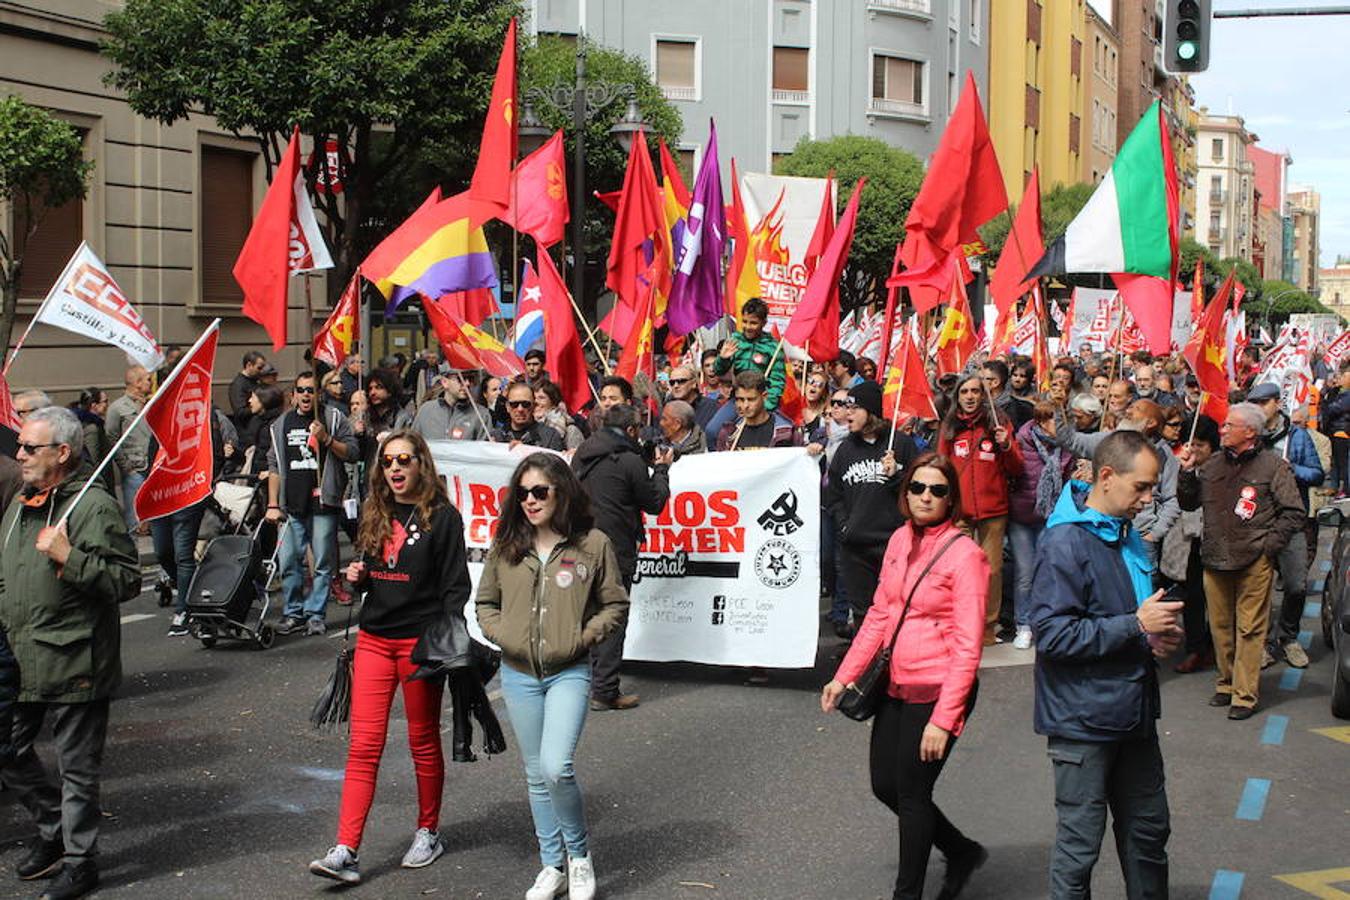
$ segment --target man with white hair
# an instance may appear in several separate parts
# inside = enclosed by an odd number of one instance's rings
[[[668,401],[664,406],[658,423],[664,439],[680,456],[707,452],[706,436],[697,423],[694,408],[686,401],[674,399]]]
[[[134,506],[134,497],[147,477],[150,466],[149,450],[151,437],[149,426],[142,420],[137,424],[115,454],[115,462],[120,472],[123,510],[128,529],[139,528]],[[125,371],[125,394],[110,404],[106,418],[106,434],[115,444],[132,425],[153,392],[150,373],[143,367],[134,364]],[[143,533],[149,533],[147,525],[138,529]]]
[[[1098,431],[1103,408],[1101,402],[1090,393],[1082,393],[1077,395],[1070,401],[1069,408],[1073,418],[1073,422],[1076,431],[1082,434],[1092,434]]]
[[[13,762],[2,770],[5,784],[33,818],[39,833],[28,854],[14,869],[24,881],[56,875],[44,896],[68,898],[80,897],[97,887],[96,846],[101,820],[99,784],[109,713],[109,700],[121,677],[119,604],[140,592],[141,575],[138,558],[115,501],[97,481],[72,510],[72,501],[89,480],[93,468],[82,459],[83,427],[71,410],[50,406],[29,412],[17,437],[24,488],[0,520],[0,625],[7,634],[19,666],[20,685],[12,729]],[[44,766],[36,750],[38,734],[50,720],[59,779]]]
[[[1292,469],[1285,460],[1265,447],[1260,438],[1267,418],[1263,410],[1252,402],[1233,405],[1220,429],[1220,450],[1197,467],[1191,448],[1185,447],[1177,458],[1183,472],[1178,482],[1178,499],[1183,510],[1203,509],[1204,521],[1201,548],[1204,589],[1218,672],[1215,692],[1209,705],[1228,708],[1228,719],[1245,720],[1255,713],[1259,698],[1258,684],[1270,615],[1274,560],[1302,525],[1304,509]]]

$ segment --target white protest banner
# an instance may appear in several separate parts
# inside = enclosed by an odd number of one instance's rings
[[[137,363],[153,371],[163,362],[164,356],[153,334],[94,252],[83,241],[42,303],[33,321],[54,326],[119,348]]]
[[[1133,318],[1118,297],[1118,291],[1077,287],[1074,291],[1071,307],[1073,312],[1072,333],[1075,347],[1088,343],[1094,352],[1116,351],[1121,348],[1127,354],[1147,347]],[[1178,291],[1174,296],[1171,330],[1171,342],[1174,347],[1184,347],[1195,327],[1190,311],[1191,293]],[[1120,331],[1122,310],[1126,313],[1124,331]]]
[[[819,464],[798,447],[740,453],[684,456],[670,468],[671,499],[659,515],[645,517],[646,534],[632,591],[625,651],[626,659],[660,661],[680,660],[738,666],[805,667],[814,664],[818,632],[819,514]],[[431,447],[437,468],[464,520],[471,578],[476,586],[512,473],[519,461],[537,449],[484,442],[433,441]],[[472,608],[466,611],[471,634],[482,640]]]
[[[1287,324],[1281,331],[1276,343],[1263,360],[1260,371],[1253,384],[1271,382],[1281,389],[1281,407],[1290,414],[1308,401],[1313,381],[1311,366],[1313,347],[1313,335],[1306,331],[1300,332]]]
[[[1325,355],[1325,359],[1328,365],[1333,369],[1337,368],[1342,358],[1350,353],[1350,330],[1340,334],[1327,348]]]
[[[769,331],[774,325],[784,331],[805,290],[809,276],[805,263],[806,253],[821,210],[828,179],[783,176],[746,172],[741,174],[741,187],[747,219],[751,226],[750,244],[761,286],[761,296],[769,308]]]

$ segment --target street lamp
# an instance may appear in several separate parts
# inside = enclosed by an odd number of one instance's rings
[[[523,153],[531,152],[541,146],[553,133],[536,116],[535,109],[548,107],[559,114],[571,109],[574,138],[572,207],[571,218],[573,264],[572,269],[572,292],[575,300],[593,313],[584,296],[584,206],[586,193],[585,164],[586,159],[585,136],[587,123],[618,98],[627,98],[626,114],[608,130],[626,153],[630,151],[635,134],[647,131],[649,127],[638,106],[636,85],[629,83],[588,82],[586,72],[586,42],[583,34],[577,34],[574,83],[559,82],[547,87],[530,87],[522,93],[523,110],[518,129],[518,140]]]
[[[1302,289],[1296,286],[1278,292],[1270,297],[1266,298],[1266,305],[1265,318],[1266,326],[1273,331],[1273,323],[1272,319],[1273,307],[1273,303],[1280,298],[1286,295],[1302,292]]]

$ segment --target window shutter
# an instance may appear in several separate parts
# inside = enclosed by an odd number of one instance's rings
[[[83,201],[77,198],[61,206],[44,210],[39,202],[32,217],[39,222],[37,230],[23,243],[30,221],[17,206],[14,216],[16,243],[22,250],[23,261],[18,295],[25,299],[40,299],[45,297],[60,275],[83,239]]]
[[[233,277],[232,270],[249,232],[253,218],[253,170],[255,154],[204,145],[201,151],[201,301],[210,304],[242,304],[242,292]]]

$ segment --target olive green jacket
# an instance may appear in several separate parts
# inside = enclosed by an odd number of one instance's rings
[[[14,499],[0,520],[0,625],[7,633],[20,670],[20,702],[82,703],[109,696],[121,681],[119,604],[138,595],[141,583],[139,559],[116,501],[98,484],[91,488],[66,524],[72,549],[65,565],[59,567],[35,547],[40,529],[57,521],[93,471],[86,463],[52,491],[43,504],[27,507],[21,494]]]
[[[484,636],[501,648],[504,661],[515,669],[542,678],[553,675],[587,656],[588,650],[619,628],[626,619],[629,604],[612,547],[605,534],[594,528],[578,541],[562,540],[543,563],[532,549],[519,564],[512,564],[493,549],[487,558],[475,602],[479,623]]]

